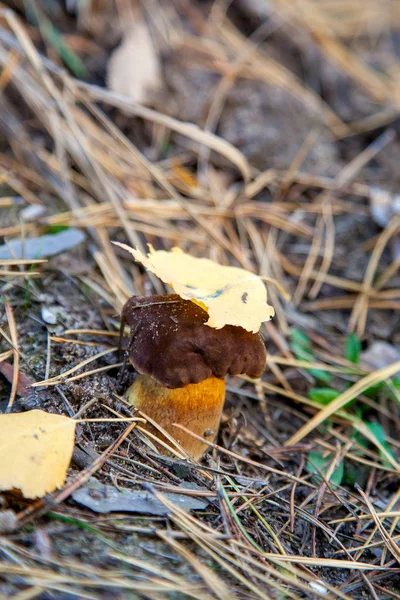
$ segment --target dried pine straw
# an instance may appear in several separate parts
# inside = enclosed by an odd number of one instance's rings
[[[194,67],[221,77],[204,130],[97,86],[77,80],[37,50],[34,26],[28,28],[14,12],[2,10],[0,32],[0,87],[4,104],[1,114],[10,149],[0,154],[0,179],[6,190],[0,209],[12,212],[18,205],[38,205],[46,209],[39,219],[22,224],[12,216],[1,222],[0,234],[4,239],[38,237],[50,228],[77,227],[86,233],[87,243],[78,261],[55,261],[14,259],[0,260],[0,283],[6,303],[0,322],[0,371],[12,382],[6,407],[18,406],[18,390],[22,385],[47,410],[65,412],[81,420],[75,460],[65,487],[43,500],[24,505],[16,495],[6,494],[6,505],[17,513],[13,534],[0,536],[0,592],[15,598],[79,597],[98,600],[105,597],[158,599],[180,597],[209,600],[237,598],[398,598],[400,433],[399,394],[390,381],[400,370],[400,361],[376,370],[349,362],[342,355],[348,330],[371,342],[368,327],[375,317],[400,307],[398,280],[399,258],[387,263],[389,247],[399,233],[400,219],[394,216],[379,235],[364,241],[365,269],[356,280],[347,275],[340,260],[337,223],[348,216],[367,218],[372,190],[362,177],[362,169],[395,139],[392,130],[386,131],[330,178],[300,170],[317,135],[313,130],[287,169],[256,170],[242,152],[215,133],[230,90],[238,79],[265,82],[284,90],[312,109],[334,136],[342,138],[391,123],[399,100],[396,70],[378,72],[357,56],[357,36],[374,35],[400,21],[394,2],[385,13],[375,1],[273,0],[269,7],[282,26],[290,25],[302,33],[300,44],[307,42],[377,103],[377,113],[346,124],[327,103],[284,65],[263,51],[262,38],[247,39],[224,13],[224,3],[215,3],[208,23],[186,0],[178,4],[196,33],[172,28],[171,35],[178,50]],[[117,239],[145,250],[147,242],[168,250],[177,244],[192,254],[247,268],[291,291],[293,302],[288,302],[266,283],[278,317],[263,327],[268,349],[268,368],[260,382],[244,377],[228,381],[228,401],[218,443],[209,443],[210,453],[200,465],[188,458],[173,438],[156,425],[158,438],[140,425],[147,415],[134,415],[116,389],[117,349],[112,338],[118,336],[118,314],[129,295],[164,292],[164,285],[127,259],[111,241]],[[41,303],[41,283],[50,295],[62,276],[84,293],[95,317],[92,323],[66,321],[66,327],[48,328],[37,366],[23,342],[37,304],[23,313],[13,296]],[[94,514],[67,499],[93,475],[114,487],[139,487],[158,499],[168,510],[169,517]],[[110,118],[116,108],[152,129],[155,146],[166,134],[179,151],[171,159],[151,161]],[[332,376],[339,395],[324,407],[308,396],[316,369]],[[294,328],[307,332],[314,353],[310,361],[294,354],[288,338]],[[207,498],[211,503],[203,510],[186,514],[166,493]],[[336,483],[337,470],[341,465],[360,474],[360,486]],[[382,402],[365,394],[377,383],[391,391]],[[364,421],[367,413],[385,429],[385,441]],[[20,106],[14,106],[7,93],[17,90]],[[68,555],[71,537],[82,547]],[[34,131],[41,131],[46,144],[37,145]],[[185,479],[198,485],[195,489],[178,487]],[[157,449],[161,443],[171,456],[161,458]],[[161,17],[152,16],[160,31],[165,25]],[[60,362],[71,347],[73,361]],[[312,452],[327,460],[323,470]],[[354,398],[366,413],[353,409]],[[199,164],[198,178],[191,166]],[[49,530],[52,547],[46,547]]]

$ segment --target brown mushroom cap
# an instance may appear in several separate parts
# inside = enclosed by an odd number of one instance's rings
[[[266,353],[263,339],[260,334],[251,333],[240,327],[228,325],[220,329],[214,329],[204,324],[208,319],[208,314],[200,306],[175,295],[156,295],[149,297],[134,296],[127,301],[122,311],[122,321],[131,327],[131,339],[129,345],[129,360],[136,370],[153,378],[162,386],[170,388],[180,388],[192,383],[198,383],[212,376],[223,378],[228,374],[233,375],[246,374],[254,378],[260,377],[265,367],[266,361]]]

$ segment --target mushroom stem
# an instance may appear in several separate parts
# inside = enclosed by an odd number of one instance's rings
[[[140,374],[127,391],[127,397],[130,403],[136,408],[155,421],[178,442],[191,457],[197,460],[201,458],[208,446],[173,425],[175,423],[179,423],[194,433],[212,442],[215,438],[219,427],[225,396],[225,381],[211,376],[199,383],[189,384],[184,387],[173,389],[167,388],[162,386],[149,376]],[[146,424],[146,428],[154,433],[154,428]]]

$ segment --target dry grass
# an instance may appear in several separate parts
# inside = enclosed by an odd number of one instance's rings
[[[399,393],[389,380],[400,371],[400,362],[373,371],[342,358],[346,333],[354,331],[369,343],[375,338],[367,329],[376,318],[390,329],[391,311],[400,308],[399,259],[388,259],[391,241],[399,235],[400,219],[394,217],[378,236],[363,239],[366,270],[356,278],[345,276],[335,225],[350,216],[367,217],[371,186],[363,177],[363,168],[394,140],[394,133],[385,131],[376,143],[367,145],[332,178],[299,171],[317,136],[312,132],[287,169],[256,170],[241,151],[214,133],[233,84],[240,78],[277,85],[314,110],[319,126],[325,125],[338,140],[388,123],[399,108],[396,58],[384,74],[366,63],[356,49],[366,33],[374,39],[400,22],[397,2],[387,2],[388,12],[378,9],[378,2],[274,1],[270,6],[281,27],[300,32],[301,43],[316,49],[377,104],[376,113],[347,124],[306,83],[262,49],[262,39],[248,39],[224,13],[224,2],[215,2],[208,21],[187,1],[178,2],[175,17],[164,5],[153,19],[159,28],[165,18],[177,51],[187,54],[192,66],[221,77],[203,129],[153,109],[136,105],[102,87],[77,80],[36,48],[33,29],[7,9],[1,13],[0,42],[1,115],[6,139],[0,158],[0,177],[6,191],[0,201],[1,220],[0,235],[6,240],[40,235],[52,227],[75,226],[88,236],[81,270],[75,262],[0,260],[0,278],[5,310],[1,316],[2,364],[12,361],[9,409],[15,404],[19,391],[38,390],[44,405],[82,419],[78,449],[88,449],[89,465],[72,468],[65,489],[28,505],[8,494],[5,503],[16,511],[17,525],[11,534],[0,535],[0,585],[14,598],[195,598],[201,600],[241,598],[399,598],[399,506],[400,434]],[[259,382],[236,378],[229,383],[229,401],[219,441],[200,465],[187,458],[168,434],[163,439],[173,458],[160,457],[139,419],[123,421],[129,409],[112,387],[98,399],[76,402],[74,385],[114,379],[118,314],[128,296],[163,291],[162,285],[129,261],[110,241],[117,238],[145,250],[147,241],[165,250],[178,245],[198,256],[208,256],[224,264],[236,264],[275,279],[292,293],[293,302],[285,302],[271,285],[268,290],[278,317],[263,328],[269,350],[267,373]],[[38,377],[26,348],[26,316],[13,301],[21,294],[21,281],[29,280],[28,293],[40,303],[42,279],[63,274],[79,284],[94,301],[95,325],[47,332],[44,347],[45,368]],[[144,487],[168,507],[170,518],[95,515],[65,500],[94,473],[108,484]],[[188,515],[163,495],[167,492],[191,493],[177,488],[186,471],[212,503],[207,511]],[[116,124],[114,108],[141,120],[152,134],[154,161]],[[339,396],[323,408],[306,393],[315,383],[315,369],[331,374]],[[313,347],[313,360],[296,357],[288,340],[292,329],[306,329]],[[38,220],[22,224],[14,216],[18,198],[25,206],[40,205],[47,210]],[[342,464],[360,474],[361,486],[335,484],[335,473]],[[349,404],[355,398],[387,435],[384,441],[366,425],[366,413]],[[85,353],[70,364],[60,364],[59,347],[73,347]],[[372,386],[385,381],[390,391],[380,402],[363,394]],[[163,159],[161,144],[166,134],[177,149],[173,158]],[[310,450],[326,458],[326,466],[309,471]],[[61,552],[71,536],[80,540],[85,552]],[[193,34],[177,28],[175,18],[180,13],[191,22]],[[107,431],[99,420],[116,419]],[[47,143],[37,144],[36,131]],[[152,553],[136,551],[145,545]]]

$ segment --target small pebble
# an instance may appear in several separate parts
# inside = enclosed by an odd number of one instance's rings
[[[18,523],[18,520],[15,514],[12,510],[4,510],[0,512],[0,534],[10,533],[15,529]]]
[[[46,209],[44,206],[40,205],[30,205],[25,208],[21,210],[20,215],[21,220],[27,222],[32,221],[41,216],[45,213]]]
[[[324,586],[322,581],[318,580],[314,582],[310,582],[309,586],[313,588],[313,589],[321,594],[326,594],[328,593],[328,589]]]
[[[55,325],[57,323],[57,319],[54,313],[50,310],[45,307],[41,307],[41,316],[44,322],[51,325]]]

